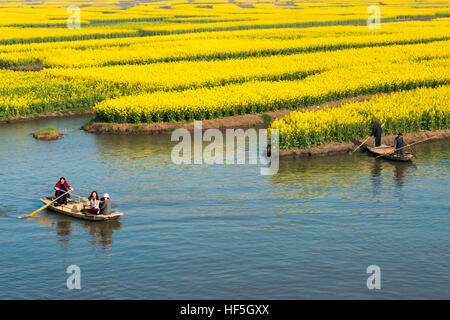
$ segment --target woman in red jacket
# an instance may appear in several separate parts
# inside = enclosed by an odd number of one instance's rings
[[[63,205],[61,204],[67,205],[68,200],[66,199],[70,198],[70,194],[65,192],[69,191],[73,191],[74,189],[70,187],[71,186],[67,183],[65,178],[63,177],[61,177],[57,184],[55,186],[55,191],[56,189],[55,196],[57,198],[66,193],[66,194],[57,200],[57,203],[61,205]]]

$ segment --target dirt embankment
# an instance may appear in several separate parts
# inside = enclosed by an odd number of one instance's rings
[[[354,141],[338,143],[331,143],[312,148],[285,150],[280,150],[279,157],[282,158],[289,158],[293,159],[298,158],[302,158],[314,156],[326,156],[350,152],[362,143],[365,139],[354,140]],[[450,129],[444,129],[446,130],[428,131],[423,131],[408,133],[404,133],[404,138],[407,143],[413,143],[427,139],[426,142],[441,140],[450,139]],[[396,135],[388,135],[382,137],[382,144],[393,146]],[[374,146],[374,138],[372,137],[367,141],[367,145]]]
[[[42,65],[23,65],[21,66],[12,66],[4,67],[6,66],[1,67],[0,65],[0,69],[3,69],[15,71],[22,71],[29,72],[40,71],[44,69],[44,66]]]
[[[194,122],[177,122],[137,123],[109,123],[93,122],[88,124],[83,127],[84,130],[91,133],[103,133],[126,134],[158,134],[171,133],[174,129],[182,128],[193,131],[194,127]],[[281,118],[291,113],[294,110],[279,110],[260,114],[250,114],[227,117],[202,121],[202,129],[205,130],[213,128],[221,129],[234,128],[268,127],[270,122],[277,118]],[[300,110],[319,110],[326,106],[334,107],[350,101],[357,101],[368,100],[376,95],[363,95],[356,97],[333,101],[316,106],[312,106]]]
[[[43,119],[62,118],[66,118],[79,116],[84,115],[92,115],[94,111],[90,110],[86,110],[84,111],[75,111],[55,112],[51,112],[42,114],[38,114],[25,116],[20,116],[4,119],[0,118],[0,124],[12,123],[29,121]]]

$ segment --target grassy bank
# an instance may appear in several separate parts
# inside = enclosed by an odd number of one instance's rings
[[[52,140],[56,140],[60,138],[62,136],[61,135],[56,129],[52,127],[48,127],[48,128],[37,130],[33,133],[33,136],[35,139],[48,141]]]
[[[306,148],[297,148],[284,150],[280,150],[279,155],[280,159],[299,159],[303,158],[327,156],[339,154],[352,153],[352,151],[364,141],[364,139],[357,139],[352,141],[340,142],[333,142],[314,147]],[[404,138],[409,144],[425,140],[424,143],[427,143],[437,141],[450,140],[450,129],[443,129],[445,130],[425,131],[411,132],[404,134]],[[382,144],[392,146],[396,135],[387,135],[382,137]],[[365,143],[370,146],[374,146],[374,139],[372,138]],[[360,148],[358,152],[362,151]]]
[[[446,85],[435,88],[421,88],[409,91],[397,92],[390,95],[379,96],[367,101],[346,103],[338,108],[326,108],[316,111],[294,111],[287,116],[272,123],[270,129],[278,129],[280,134],[280,149],[309,148],[333,142],[344,142],[366,137],[370,135],[370,121],[375,120],[383,124],[383,134],[395,134],[399,132],[415,132],[425,130],[431,131],[435,130],[446,129],[450,128],[450,86]]]

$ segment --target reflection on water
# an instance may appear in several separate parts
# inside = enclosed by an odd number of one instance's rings
[[[440,142],[416,147],[421,156],[412,162],[396,162],[379,159],[374,160],[368,153],[346,154],[329,157],[321,157],[297,160],[285,160],[280,163],[279,173],[269,179],[274,187],[272,192],[286,199],[296,200],[282,204],[280,210],[284,213],[311,213],[330,212],[341,212],[357,201],[360,212],[373,212],[373,206],[379,203],[387,203],[391,201],[398,204],[402,202],[400,193],[404,187],[414,189],[413,194],[424,184],[421,180],[426,179],[422,172],[424,168],[428,167],[432,168],[448,157],[447,143]],[[333,206],[323,206],[321,200],[330,203],[338,203],[343,200],[348,202],[341,207]],[[446,183],[445,178],[438,183]],[[448,170],[442,176],[448,176]],[[433,173],[427,178],[432,179]]]
[[[63,243],[69,243],[71,236],[74,232],[74,227],[83,228],[87,234],[91,236],[90,244],[99,245],[104,249],[110,249],[112,242],[113,231],[122,229],[122,225],[120,221],[116,220],[108,221],[95,221],[95,222],[77,219],[47,211],[45,215],[29,217],[28,219],[38,221],[42,226],[55,229],[59,241]]]
[[[136,168],[145,169],[156,161],[161,161],[160,158],[164,158],[166,162],[170,162],[170,152],[168,155],[168,144],[175,145],[177,142],[171,143],[170,140],[170,135],[156,135],[151,137],[144,135],[117,135],[112,137],[108,135],[94,135],[95,149],[96,154],[114,165],[136,165]],[[142,160],[150,159],[152,161],[142,161]]]
[[[109,249],[112,243],[112,239],[113,231],[122,229],[122,224],[118,221],[110,221],[106,222],[101,222],[93,224],[91,223],[85,225],[87,231],[94,239],[89,243],[96,245],[102,245],[102,248]]]
[[[170,135],[154,136],[91,135],[77,130],[87,119],[57,119],[0,126],[0,241],[2,249],[0,298],[57,299],[110,298],[163,299],[208,299],[395,298],[450,298],[450,288],[444,285],[450,266],[448,254],[450,143],[445,141],[415,146],[417,158],[412,164],[374,160],[366,153],[281,161],[278,175],[261,177],[258,165],[174,165],[170,159]],[[44,210],[31,219],[16,219],[42,206],[39,197],[52,195],[54,182],[64,175],[79,195],[86,196],[93,190],[110,194],[114,206],[125,215],[118,221],[94,222],[79,220]],[[383,272],[383,289],[374,296],[366,287],[366,267],[372,264],[380,265]],[[72,264],[79,265],[83,273],[82,293],[65,289],[66,267]],[[29,133],[48,125],[67,132],[63,139],[49,143],[34,140]]]
[[[399,189],[404,185],[404,180],[407,176],[409,172],[410,171],[417,168],[412,162],[402,162],[398,163],[395,163],[394,168],[394,179]]]
[[[372,177],[373,177],[372,181],[374,194],[379,194],[380,187],[382,182],[381,174],[383,169],[383,164],[389,164],[393,169],[393,178],[398,188],[401,189],[404,184],[404,179],[407,177],[408,173],[417,168],[413,162],[392,162],[381,159],[374,159],[373,162]]]
[[[404,185],[404,180],[418,167],[412,162],[396,162],[379,159],[374,160],[362,154],[357,156],[351,155],[338,155],[331,157],[322,157],[298,160],[283,160],[280,164],[279,174],[272,177],[272,183],[277,187],[284,185],[290,187],[295,186],[299,187],[293,190],[296,194],[291,196],[309,198],[309,197],[318,198],[326,196],[330,191],[336,187],[340,189],[350,188],[359,184],[368,177],[367,172],[370,172],[370,180],[374,194],[378,194],[385,178],[391,176],[397,187],[400,188]]]
[[[373,161],[373,167],[371,171],[372,180],[371,178],[373,189],[373,194],[377,196],[379,195],[381,185],[382,181],[381,175],[382,169],[382,160],[377,159]]]

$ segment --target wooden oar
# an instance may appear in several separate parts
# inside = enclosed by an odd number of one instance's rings
[[[71,194],[71,195],[81,199],[82,200],[87,202],[88,201],[90,200],[84,197],[79,196],[72,193]]]
[[[366,138],[359,146],[355,148],[352,152],[356,152],[368,139],[372,136],[370,136]]]
[[[432,138],[428,138],[411,144],[408,144],[400,148],[395,149],[386,153],[379,155],[371,159],[376,159],[380,157],[384,156],[388,154],[390,154],[398,150],[400,150],[404,148],[409,147],[416,144],[426,141],[431,139]]]
[[[41,211],[49,206],[57,200],[70,192],[72,190],[70,190],[66,192],[49,203],[45,205],[39,209],[30,214],[24,217],[31,217],[37,213]]]

